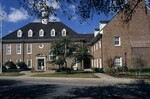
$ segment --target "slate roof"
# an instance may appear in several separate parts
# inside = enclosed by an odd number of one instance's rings
[[[94,34],[92,33],[88,34],[80,34],[79,33],[80,37],[84,38],[86,42],[90,42],[94,37]]]
[[[91,39],[91,34],[81,34],[81,35],[77,33],[73,30],[61,22],[50,22],[46,25],[41,23],[42,22],[35,22],[37,23],[33,22],[35,23],[30,23],[24,26],[9,34],[3,37],[3,41],[4,43],[7,42],[18,42],[22,41],[26,42],[41,41],[48,41],[56,39],[58,39],[62,38],[62,30],[65,29],[66,29],[67,36],[71,38],[73,40],[79,40],[83,39],[81,40],[85,39],[86,41],[90,41]],[[44,35],[43,37],[39,37],[39,30],[42,29],[44,30]],[[17,31],[20,30],[24,33],[23,34],[22,37],[17,37]],[[28,30],[30,30],[30,28],[33,32],[33,36],[32,37],[28,37]],[[53,38],[50,34],[52,29],[55,29],[55,33],[56,33],[54,37]]]

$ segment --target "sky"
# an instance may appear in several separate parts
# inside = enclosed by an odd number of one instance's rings
[[[2,35],[4,36],[20,28],[21,27],[26,25],[31,22],[40,22],[40,20],[32,16],[30,16],[28,12],[23,8],[19,5],[19,0],[0,0],[0,12],[3,16],[2,21]],[[94,20],[89,20],[82,23],[82,24],[80,23],[78,18],[76,16],[72,19],[70,20],[65,16],[62,15],[57,17],[51,16],[50,17],[50,21],[54,19],[60,22],[62,22],[72,29],[78,33],[85,33],[83,34],[89,33],[93,33],[95,28],[99,28],[99,21],[104,20],[109,20],[113,17],[112,16],[108,16],[106,17],[105,15],[97,16],[95,15],[93,19]],[[48,3],[48,5],[59,8],[56,3]],[[68,9],[70,9],[72,13],[73,12],[75,11],[75,7],[73,6],[69,6]]]
[[[2,22],[2,32],[3,36],[4,36],[20,28],[21,27],[26,25],[31,22],[41,22],[40,20],[34,17],[29,15],[29,14],[25,9],[20,6],[19,1],[20,0],[0,0],[0,16],[1,14],[3,15]],[[76,16],[72,17],[74,18],[70,20],[69,21],[67,16],[66,18],[64,15],[57,16],[59,17],[50,16],[50,21],[54,19],[65,24],[72,29],[78,33],[84,33],[82,34],[90,33],[94,33],[94,29],[97,28],[99,28],[99,21],[106,21],[111,20],[113,16],[112,15],[106,16],[102,14],[99,16],[95,15],[93,19],[94,20],[88,20],[82,23],[82,24],[79,22],[79,18]],[[47,2],[47,5],[51,6],[55,8],[60,9],[60,7],[56,4],[58,3],[52,2]],[[73,6],[68,6],[68,8],[71,13],[75,12],[75,7]],[[149,0],[145,0],[147,1]]]

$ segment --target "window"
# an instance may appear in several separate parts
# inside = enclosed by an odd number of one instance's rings
[[[21,44],[16,44],[16,54],[21,54]]]
[[[33,31],[30,29],[28,32],[28,37],[32,37],[33,35]]]
[[[115,66],[122,66],[122,57],[116,57],[115,60]]]
[[[56,57],[52,51],[50,49],[49,54],[49,61],[53,61]]]
[[[115,46],[121,46],[121,38],[119,37],[115,37]]]
[[[27,64],[28,68],[32,68],[32,59],[27,59]]]
[[[17,63],[21,62],[21,59],[16,59],[16,63]]]
[[[43,37],[44,35],[44,30],[42,28],[39,32],[39,37]]]
[[[27,44],[27,54],[32,54],[32,44]]]
[[[11,54],[11,44],[6,44],[6,54]]]
[[[55,36],[55,29],[52,29],[51,32],[51,36]]]
[[[17,32],[17,37],[22,37],[22,32],[23,31],[19,30]]]
[[[7,59],[6,62],[11,62],[11,59]]]
[[[62,32],[62,36],[66,36],[66,29],[63,29]]]

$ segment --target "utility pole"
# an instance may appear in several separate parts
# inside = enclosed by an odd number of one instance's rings
[[[0,12],[0,73],[2,73],[2,64],[3,66],[2,59],[2,53],[3,55],[2,50],[2,19],[3,17]]]

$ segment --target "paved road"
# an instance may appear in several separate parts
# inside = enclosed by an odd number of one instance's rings
[[[116,78],[114,81],[110,81],[113,79],[98,78],[99,79],[94,78],[90,79],[68,78],[45,78],[40,77],[36,78],[32,77],[0,77],[0,99],[150,99],[150,84],[146,84],[146,83],[133,80],[124,80],[127,81],[123,83],[119,83]]]

